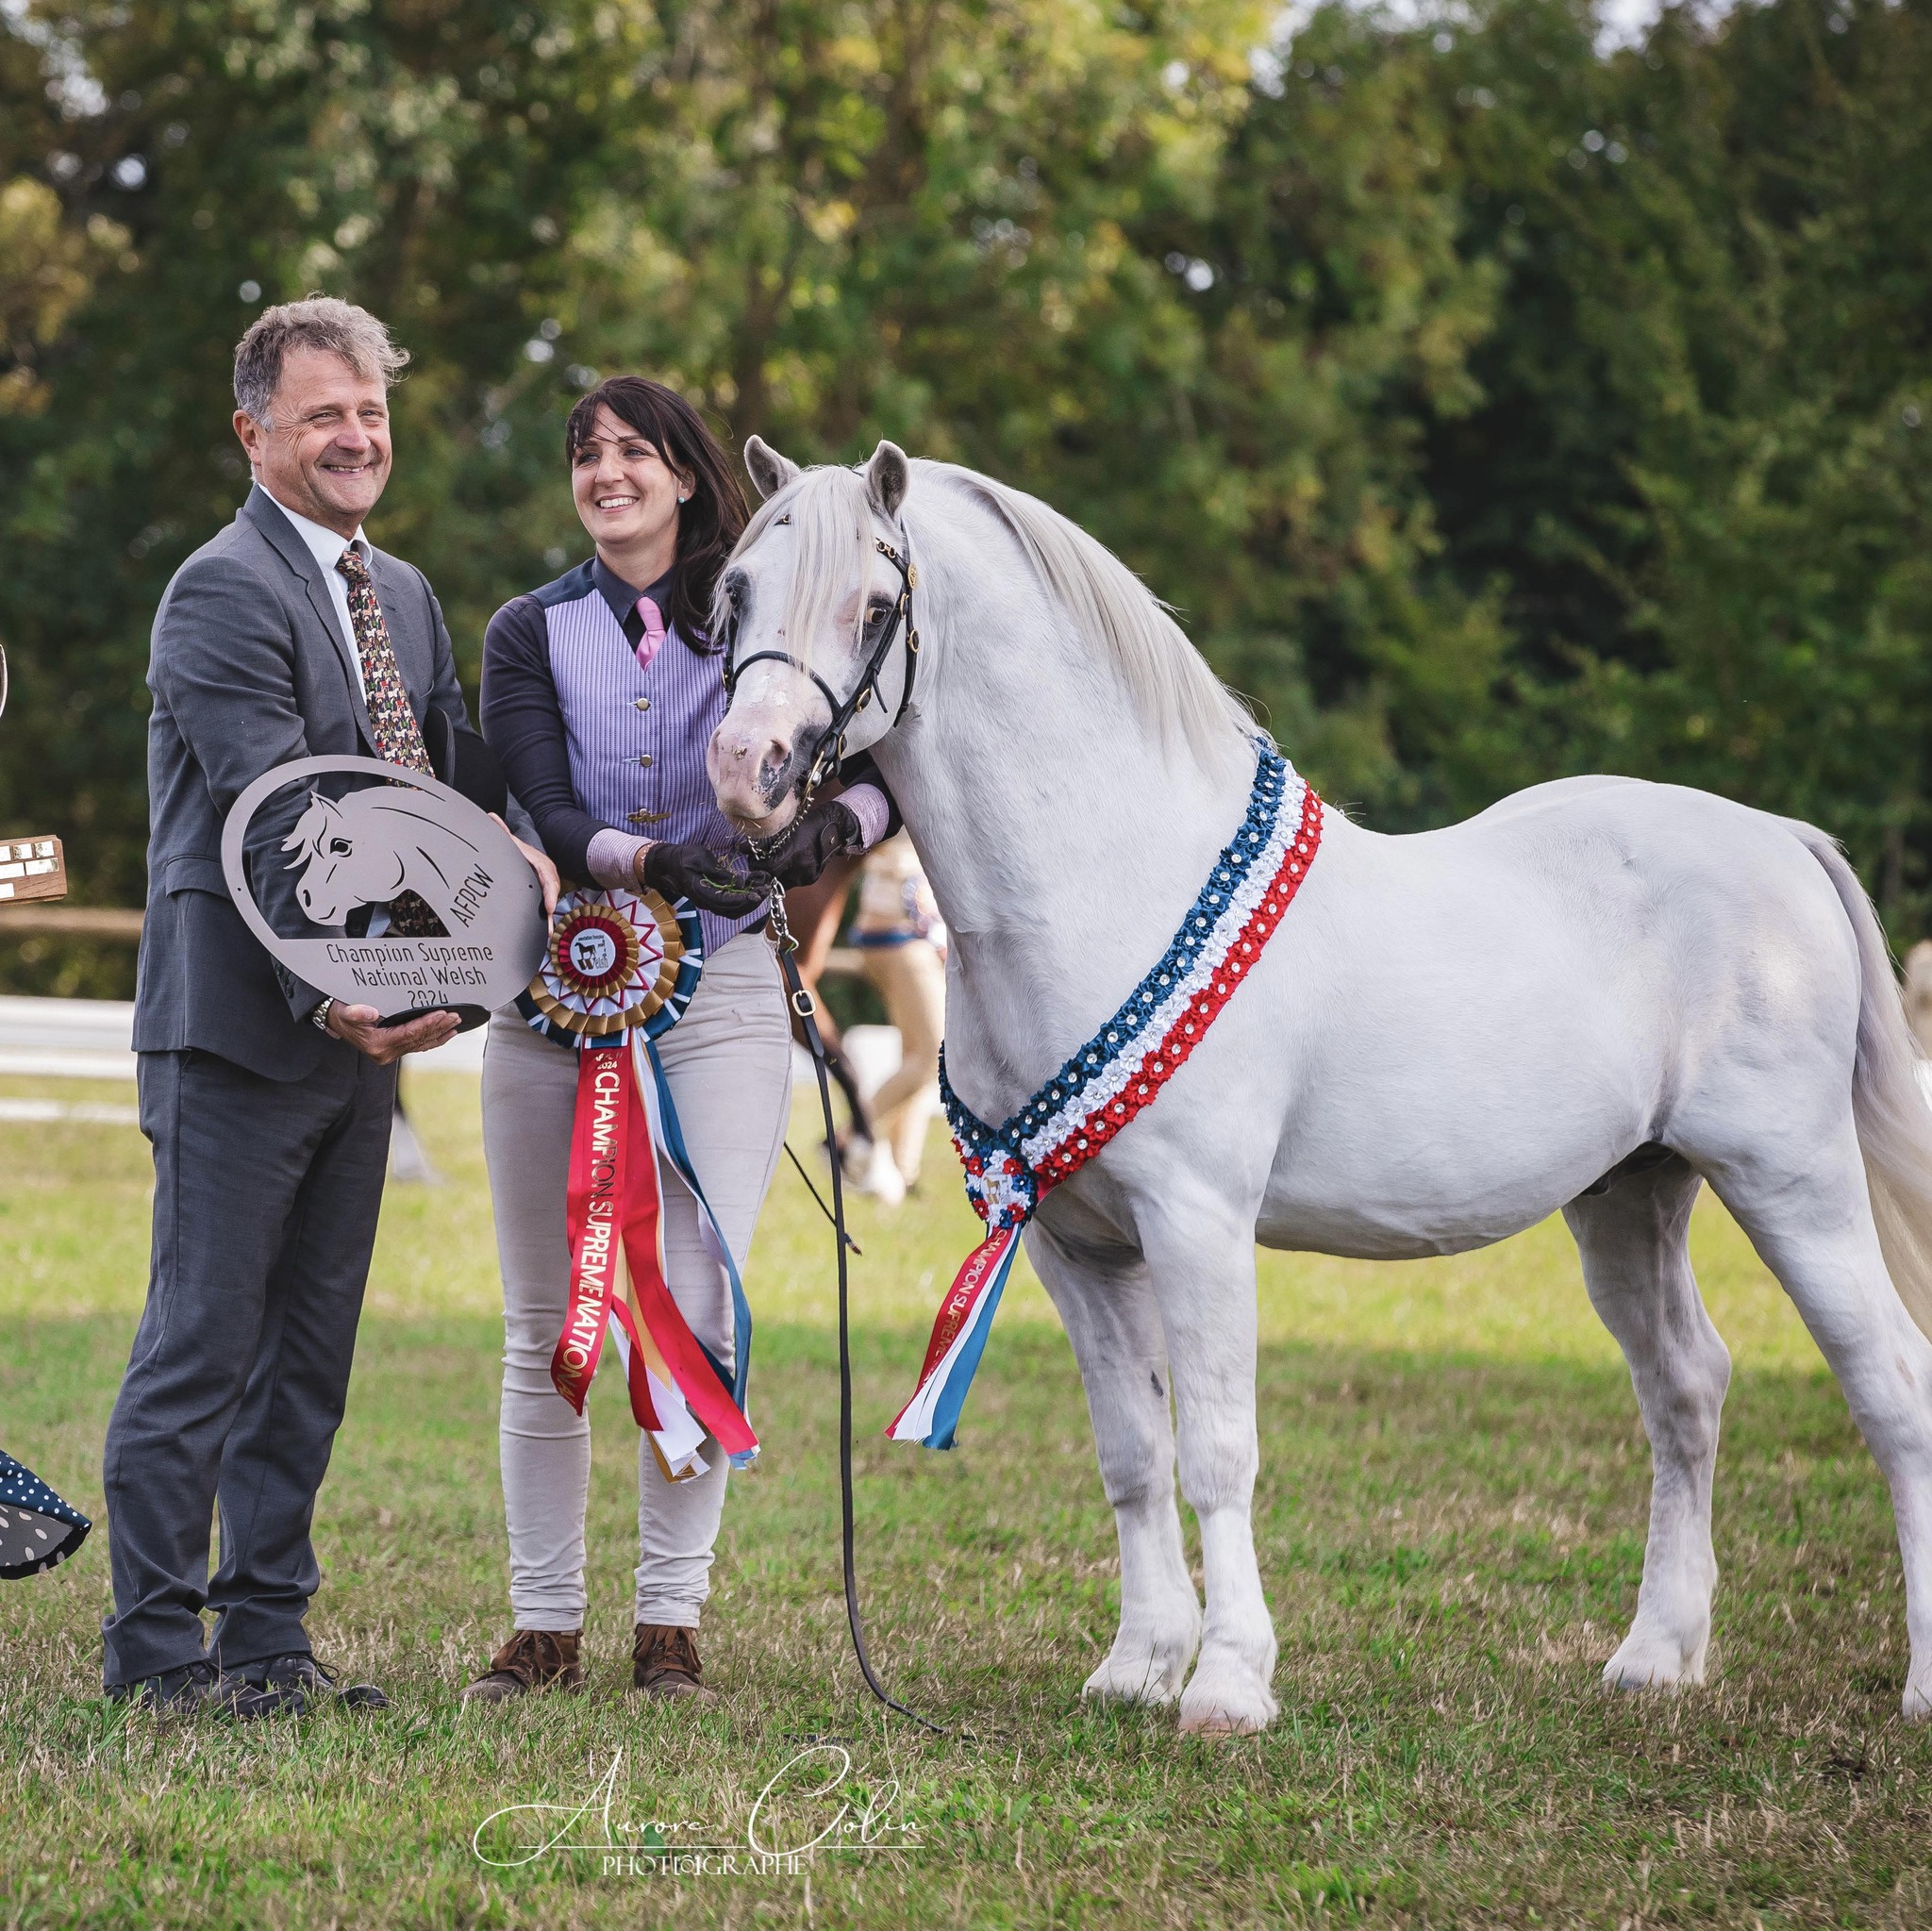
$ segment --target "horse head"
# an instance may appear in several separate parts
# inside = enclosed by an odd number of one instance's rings
[[[371,832],[367,811],[358,809],[358,799],[372,794],[357,793],[340,804],[312,790],[309,803],[281,849],[297,854],[287,869],[304,868],[296,894],[308,920],[320,925],[341,925],[355,907],[365,903],[387,903],[401,890],[404,865],[391,841]]]
[[[891,731],[903,708],[915,661],[908,648],[909,591],[891,558],[908,559],[899,513],[911,480],[908,461],[897,446],[882,441],[862,472],[835,467],[802,471],[754,435],[745,449],[746,467],[766,501],[748,527],[720,582],[712,628],[724,646],[731,703],[708,750],[708,770],[722,810],[757,839],[774,836],[791,823],[814,767],[839,754],[866,749]]]

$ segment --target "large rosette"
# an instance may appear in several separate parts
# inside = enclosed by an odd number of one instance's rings
[[[653,1040],[668,1030],[683,1014],[699,982],[704,958],[697,912],[680,901],[681,910],[649,889],[572,891],[558,900],[541,965],[516,1005],[532,1028],[567,1049],[616,1045],[632,1030]]]
[[[541,964],[517,1006],[531,1028],[575,1054],[578,1076],[565,1205],[571,1268],[567,1311],[550,1368],[554,1386],[581,1414],[608,1334],[622,1359],[632,1410],[668,1480],[683,1480],[705,1473],[704,1443],[712,1440],[740,1467],[756,1457],[758,1443],[744,1412],[752,1323],[739,1271],[686,1147],[657,1042],[683,1016],[700,979],[703,958],[698,915],[651,891],[595,890],[568,892],[557,906]],[[666,1179],[687,1190],[731,1283],[731,1361],[699,1342],[668,1289],[663,1244]]]

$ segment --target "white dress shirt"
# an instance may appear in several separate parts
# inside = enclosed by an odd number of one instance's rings
[[[340,534],[293,511],[264,487],[264,491],[290,520],[322,567],[325,582],[354,667],[358,691],[367,703],[366,682],[349,608],[347,580],[335,566],[353,542],[366,564],[370,561],[370,548],[359,525],[353,539],[344,539]],[[364,937],[376,938],[387,932],[391,924],[387,906],[373,906]]]
[[[292,524],[321,566],[325,583],[342,635],[347,643],[359,691],[366,703],[366,684],[349,608],[347,581],[336,566],[345,551],[354,543],[366,565],[371,561],[371,549],[359,526],[353,539],[345,539],[335,531],[297,513],[263,488]]]

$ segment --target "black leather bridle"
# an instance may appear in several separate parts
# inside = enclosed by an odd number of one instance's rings
[[[853,721],[877,696],[883,706],[878,681],[902,629],[906,641],[902,691],[892,724],[894,729],[905,718],[913,693],[920,641],[910,607],[911,591],[918,585],[918,571],[909,559],[909,543],[901,531],[906,556],[882,538],[874,537],[874,548],[893,565],[901,577],[901,590],[870,651],[863,672],[851,693],[842,700],[807,662],[787,651],[758,651],[741,660],[736,658],[737,619],[734,613],[726,643],[724,680],[728,704],[734,698],[739,678],[750,665],[766,660],[782,662],[810,679],[826,700],[832,714],[815,747],[803,791],[808,804],[819,785],[841,770],[845,755],[845,736]],[[790,522],[789,513],[775,519],[774,527]]]

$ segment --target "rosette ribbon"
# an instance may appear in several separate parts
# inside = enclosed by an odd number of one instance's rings
[[[941,1450],[952,1447],[960,1413],[1027,1224],[1046,1192],[1077,1172],[1150,1103],[1187,1059],[1256,963],[1309,871],[1321,842],[1323,807],[1318,797],[1271,745],[1257,741],[1257,768],[1246,813],[1166,952],[1120,1008],[1017,1112],[996,1128],[978,1119],[953,1091],[941,1051],[940,1083],[971,1202],[991,1231],[965,1262],[940,1308],[914,1395],[887,1429],[889,1438]]]
[[[567,1191],[570,1287],[566,1318],[550,1367],[554,1386],[581,1414],[608,1335],[623,1366],[632,1413],[669,1481],[703,1474],[708,1467],[700,1450],[708,1434],[738,1467],[756,1459],[759,1444],[744,1414],[752,1323],[740,1272],[689,1156],[657,1043],[688,1007],[703,966],[697,915],[649,891],[597,891],[570,892],[558,901],[542,965],[517,1005],[533,1029],[577,1054],[579,1071]],[[706,1246],[726,1270],[733,1305],[733,1361],[728,1369],[693,1334],[668,1290],[662,1251],[666,1172],[693,1196]]]

